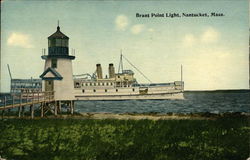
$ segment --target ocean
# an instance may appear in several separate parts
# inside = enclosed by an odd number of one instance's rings
[[[184,94],[185,100],[132,100],[110,101],[75,101],[75,112],[93,112],[116,113],[177,113],[199,113],[203,112],[216,113],[237,112],[246,113],[250,113],[250,90],[231,90],[227,91],[185,91]],[[3,106],[3,98],[7,95],[7,104],[12,104],[12,99],[8,94],[2,94],[0,97],[0,106]],[[15,100],[15,103],[19,103],[19,100]]]
[[[216,113],[235,112],[239,112],[250,113],[250,90],[232,90],[228,91],[188,91],[184,93],[185,100],[134,100],[112,101],[75,101],[75,108],[76,112],[94,112],[117,113],[198,113],[203,112]]]

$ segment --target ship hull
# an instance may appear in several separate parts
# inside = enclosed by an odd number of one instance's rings
[[[161,100],[165,99],[174,100],[180,99],[178,100],[184,99],[183,92],[178,92],[176,93],[170,93],[152,94],[143,94],[125,95],[77,95],[75,96],[76,100]]]

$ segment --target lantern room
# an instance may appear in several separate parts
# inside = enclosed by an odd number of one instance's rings
[[[68,55],[69,55],[68,45],[69,39],[70,38],[65,35],[60,31],[60,27],[58,25],[57,30],[55,33],[48,37],[48,55],[51,56],[55,55],[56,56],[65,55],[63,56]]]

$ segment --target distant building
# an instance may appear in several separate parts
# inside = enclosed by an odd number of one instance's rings
[[[11,81],[10,92],[13,93],[30,92],[35,92],[42,91],[42,80],[40,79],[11,79]]]

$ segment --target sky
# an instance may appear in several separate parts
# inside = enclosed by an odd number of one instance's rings
[[[42,74],[45,62],[41,58],[43,48],[49,49],[47,37],[55,32],[58,20],[62,32],[69,37],[69,49],[75,49],[76,58],[73,62],[73,74],[94,73],[96,63],[101,63],[104,75],[108,74],[108,64],[113,62],[117,73],[121,49],[124,56],[128,59],[154,83],[163,83],[181,80],[181,65],[183,65],[183,78],[186,90],[207,90],[230,89],[249,89],[249,31],[248,0],[215,0],[211,1],[185,0],[174,1],[170,0],[149,1],[116,1],[109,0],[99,1],[91,1],[81,0],[71,1],[67,0],[61,1],[15,0],[4,0],[1,5],[1,92],[8,92],[10,87],[10,78],[8,73],[7,64],[9,64],[13,78],[37,78]],[[177,17],[173,18],[165,17],[152,17],[146,18],[136,17],[136,14],[167,13],[190,13],[205,13],[209,15],[214,12],[223,14],[224,16],[212,17]],[[149,82],[124,60],[124,69],[130,69],[134,71],[138,82],[143,83]]]

